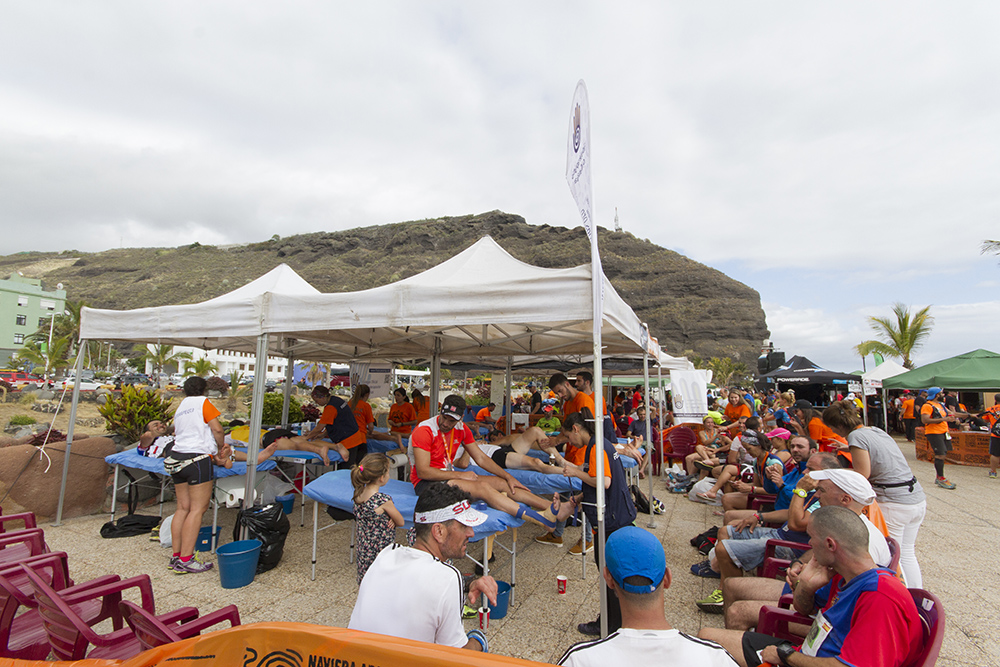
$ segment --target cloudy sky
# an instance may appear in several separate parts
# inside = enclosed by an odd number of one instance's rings
[[[498,210],[523,215],[530,224],[579,225],[565,179],[567,116],[576,80],[586,80],[591,106],[595,215],[602,226],[612,227],[616,206],[623,229],[724,271],[760,291],[774,343],[838,371],[861,367],[851,347],[868,336],[866,316],[887,313],[893,301],[932,308],[937,327],[916,361],[924,363],[980,347],[1000,350],[1000,258],[979,255],[981,240],[1000,237],[1000,165],[999,6],[993,3],[609,2],[146,2],[7,2],[0,7],[0,252],[237,243],[299,233]]]

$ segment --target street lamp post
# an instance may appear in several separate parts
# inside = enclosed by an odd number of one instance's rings
[[[48,338],[48,343],[46,351],[46,362],[45,381],[48,382],[49,378],[49,373],[51,365],[52,346],[52,342],[54,327],[55,312],[54,311],[50,317],[50,330]]]

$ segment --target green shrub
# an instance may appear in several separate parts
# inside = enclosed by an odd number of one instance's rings
[[[275,393],[268,393],[264,395],[263,405],[262,422],[263,425],[280,425],[282,422],[281,417],[283,401],[283,394]],[[290,396],[289,413],[289,423],[295,423],[304,421],[302,409],[298,399],[294,396]]]
[[[168,397],[162,397],[153,392],[145,391],[134,386],[124,385],[120,395],[109,395],[106,403],[99,407],[99,412],[105,419],[108,431],[121,436],[129,443],[137,441],[145,429],[146,424],[153,420],[169,421],[172,417],[171,404],[172,400]]]
[[[33,416],[27,415],[18,414],[11,417],[9,423],[16,426],[31,425],[37,423],[37,421]]]
[[[36,402],[37,398],[35,394],[33,393],[22,392],[22,393],[18,400],[18,403],[24,405],[30,405]]]

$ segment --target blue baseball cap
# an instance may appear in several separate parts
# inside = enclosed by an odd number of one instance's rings
[[[620,588],[627,592],[639,594],[651,593],[661,584],[666,572],[665,554],[661,543],[653,534],[639,527],[627,526],[616,531],[608,538],[605,548],[606,565],[613,579]],[[652,584],[638,585],[624,583],[625,579],[632,576],[641,576],[650,580]]]
[[[929,399],[933,399],[935,396],[943,390],[939,387],[932,387],[926,390]]]

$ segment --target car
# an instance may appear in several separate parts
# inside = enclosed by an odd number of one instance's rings
[[[115,379],[115,386],[136,385],[152,385],[152,383],[148,376],[144,374],[134,373],[122,375]]]
[[[12,384],[23,384],[31,382],[38,383],[42,382],[43,378],[20,371],[11,369],[0,370],[0,379],[4,380]]]
[[[99,389],[105,386],[104,384],[91,380],[80,380],[80,391],[91,391]],[[63,388],[69,387],[70,392],[76,383],[73,378],[68,378],[62,381],[59,386]]]

